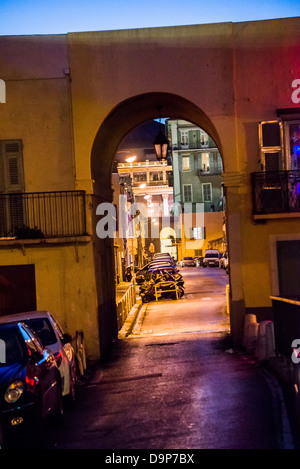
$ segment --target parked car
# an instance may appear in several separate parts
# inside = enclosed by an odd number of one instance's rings
[[[160,264],[158,265],[154,265],[149,268],[148,272],[150,273],[156,271],[161,271],[159,272],[166,271],[176,274],[175,273],[179,272],[178,267],[177,269],[176,265],[164,264]]]
[[[178,270],[174,270],[174,267],[176,267],[176,263],[170,256],[170,258],[166,256],[164,258],[162,257],[163,258],[158,257],[153,260],[147,264],[141,269],[139,269],[135,276],[136,280],[136,283],[139,285],[143,283],[148,275],[149,271],[157,270],[159,268],[166,267],[164,266],[171,267],[175,272]]]
[[[211,267],[217,267],[219,266],[220,252],[217,250],[211,249],[213,250],[207,250],[205,251],[205,255],[203,259],[203,266],[204,268],[208,266]]]
[[[72,402],[76,401],[77,387],[76,354],[72,345],[72,337],[70,334],[66,334],[50,312],[46,311],[36,311],[32,312],[20,313],[13,315],[0,317],[0,323],[8,321],[19,321],[24,323],[30,327],[38,336],[44,347],[46,347],[54,356],[57,362],[58,368],[60,372],[62,385],[62,395]]]
[[[159,254],[155,254],[153,260],[151,262],[159,261],[166,260],[164,261],[169,261],[174,264],[176,264],[176,262],[172,256],[168,253],[162,254],[164,253],[157,253]]]
[[[183,258],[180,263],[180,266],[184,267],[185,266],[196,266],[195,261],[193,257],[183,257]]]
[[[225,254],[224,252],[219,260],[219,267],[224,269],[225,270],[227,269],[228,263],[228,254],[226,251]]]
[[[0,448],[5,446],[8,437],[12,437],[21,431],[25,431],[30,428],[39,433],[41,425],[50,414],[55,415],[61,419],[63,414],[61,379],[57,364],[54,355],[43,346],[38,337],[29,327],[22,323],[8,322],[0,323],[0,337],[2,348],[0,358]]]

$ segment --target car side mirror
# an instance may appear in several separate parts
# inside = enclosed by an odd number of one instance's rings
[[[72,336],[70,334],[66,333],[64,335],[63,333],[62,342],[64,344],[66,344],[72,342]]]
[[[36,363],[42,360],[44,356],[42,352],[38,351],[36,351],[32,353],[30,358],[33,363]]]

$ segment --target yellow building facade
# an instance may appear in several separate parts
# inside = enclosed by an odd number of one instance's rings
[[[129,30],[75,33],[65,35],[0,37],[0,78],[6,84],[6,100],[0,104],[0,139],[2,143],[1,166],[8,168],[3,144],[17,140],[22,142],[22,172],[25,184],[18,190],[24,193],[74,191],[85,191],[85,229],[79,233],[69,231],[68,238],[60,233],[38,240],[7,239],[7,233],[0,241],[0,266],[35,264],[36,297],[37,309],[49,309],[71,333],[79,329],[84,329],[89,358],[98,358],[103,349],[116,338],[116,325],[113,238],[100,239],[95,229],[101,216],[96,207],[105,202],[112,202],[111,174],[115,154],[122,139],[134,128],[147,120],[160,117],[158,107],[166,117],[184,119],[205,130],[216,143],[223,160],[228,245],[230,260],[230,307],[232,335],[237,342],[241,339],[244,314],[252,311],[264,318],[271,314],[270,295],[279,293],[278,266],[275,254],[278,241],[300,240],[299,213],[296,208],[270,213],[255,213],[253,199],[257,182],[251,175],[262,171],[262,154],[275,153],[277,148],[264,152],[260,146],[258,127],[261,121],[299,121],[300,79],[299,17],[277,20]],[[12,187],[2,186],[2,194],[12,193]],[[283,142],[281,152],[287,151]]]

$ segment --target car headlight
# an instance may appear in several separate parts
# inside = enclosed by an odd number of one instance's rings
[[[9,403],[13,403],[17,401],[21,396],[23,393],[24,389],[24,385],[22,381],[16,381],[12,383],[11,383],[9,387],[6,390],[4,397],[6,402]]]

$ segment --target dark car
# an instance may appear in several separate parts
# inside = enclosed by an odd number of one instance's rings
[[[156,264],[150,267],[148,270],[149,273],[156,272],[168,272],[174,274],[178,272],[177,266],[164,263],[160,264]]]
[[[29,327],[22,323],[2,323],[0,327],[0,447],[5,446],[7,436],[12,438],[16,432],[28,430],[32,430],[38,435],[42,424],[49,415],[56,415],[60,420],[63,414],[61,384],[61,380],[55,357],[42,346],[37,336]]]

